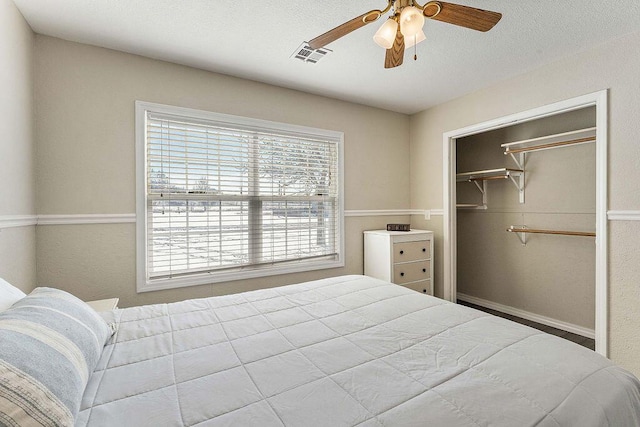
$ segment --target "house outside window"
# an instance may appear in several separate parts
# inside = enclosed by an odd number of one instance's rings
[[[342,150],[343,133],[137,101],[136,106],[137,217],[137,287],[139,292],[344,266]]]

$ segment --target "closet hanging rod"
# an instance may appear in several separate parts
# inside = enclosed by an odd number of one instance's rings
[[[538,145],[534,146],[518,148],[514,148],[506,147],[504,153],[505,155],[512,154],[522,153],[542,150],[559,147],[577,144],[580,144],[588,142],[592,142],[596,140],[595,136],[591,137],[588,137],[571,140]]]
[[[549,234],[556,235],[580,236],[589,237],[596,237],[596,233],[592,232],[569,231],[561,230],[556,230],[534,229],[526,228],[522,227],[510,226],[506,231],[510,232],[521,233]]]

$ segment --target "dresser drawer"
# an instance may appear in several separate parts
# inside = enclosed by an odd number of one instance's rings
[[[416,282],[405,284],[402,285],[402,286],[413,290],[418,292],[423,293],[430,295],[432,295],[431,288],[431,284],[430,280],[426,280],[424,281]]]
[[[418,262],[398,263],[394,264],[394,278],[393,283],[400,284],[425,280],[430,278],[430,263],[426,261],[416,261]]]
[[[429,259],[431,255],[430,252],[430,242],[426,240],[422,241],[393,243],[393,258],[394,262],[407,262],[411,261]]]

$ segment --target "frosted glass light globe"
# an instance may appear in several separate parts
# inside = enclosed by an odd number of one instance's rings
[[[422,30],[425,20],[423,13],[421,10],[413,6],[408,6],[403,9],[400,16],[400,30],[405,38],[412,37]]]
[[[373,38],[376,44],[385,49],[389,49],[392,47],[396,37],[398,24],[395,20],[390,18],[383,24],[375,34]]]

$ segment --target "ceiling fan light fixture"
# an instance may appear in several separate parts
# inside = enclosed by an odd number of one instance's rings
[[[425,18],[434,19],[442,22],[483,32],[491,30],[502,18],[502,14],[495,12],[438,0],[429,0],[423,7],[415,0],[387,0],[387,6],[382,10],[375,9],[347,21],[309,41],[304,49],[300,48],[294,55],[297,59],[306,59],[306,50],[319,49],[376,20],[391,10],[391,15],[376,32],[373,38],[376,44],[386,49],[384,67],[388,69],[397,67],[403,63],[404,53],[405,48],[414,47],[414,60],[418,60],[415,45],[426,39],[423,30]]]
[[[378,30],[375,34],[373,38],[376,44],[385,49],[389,49],[393,46],[396,36],[398,24],[393,18],[389,18]]]
[[[404,7],[400,15],[400,30],[405,38],[410,38],[418,34],[422,30],[425,20],[423,13],[423,11],[413,6]]]

